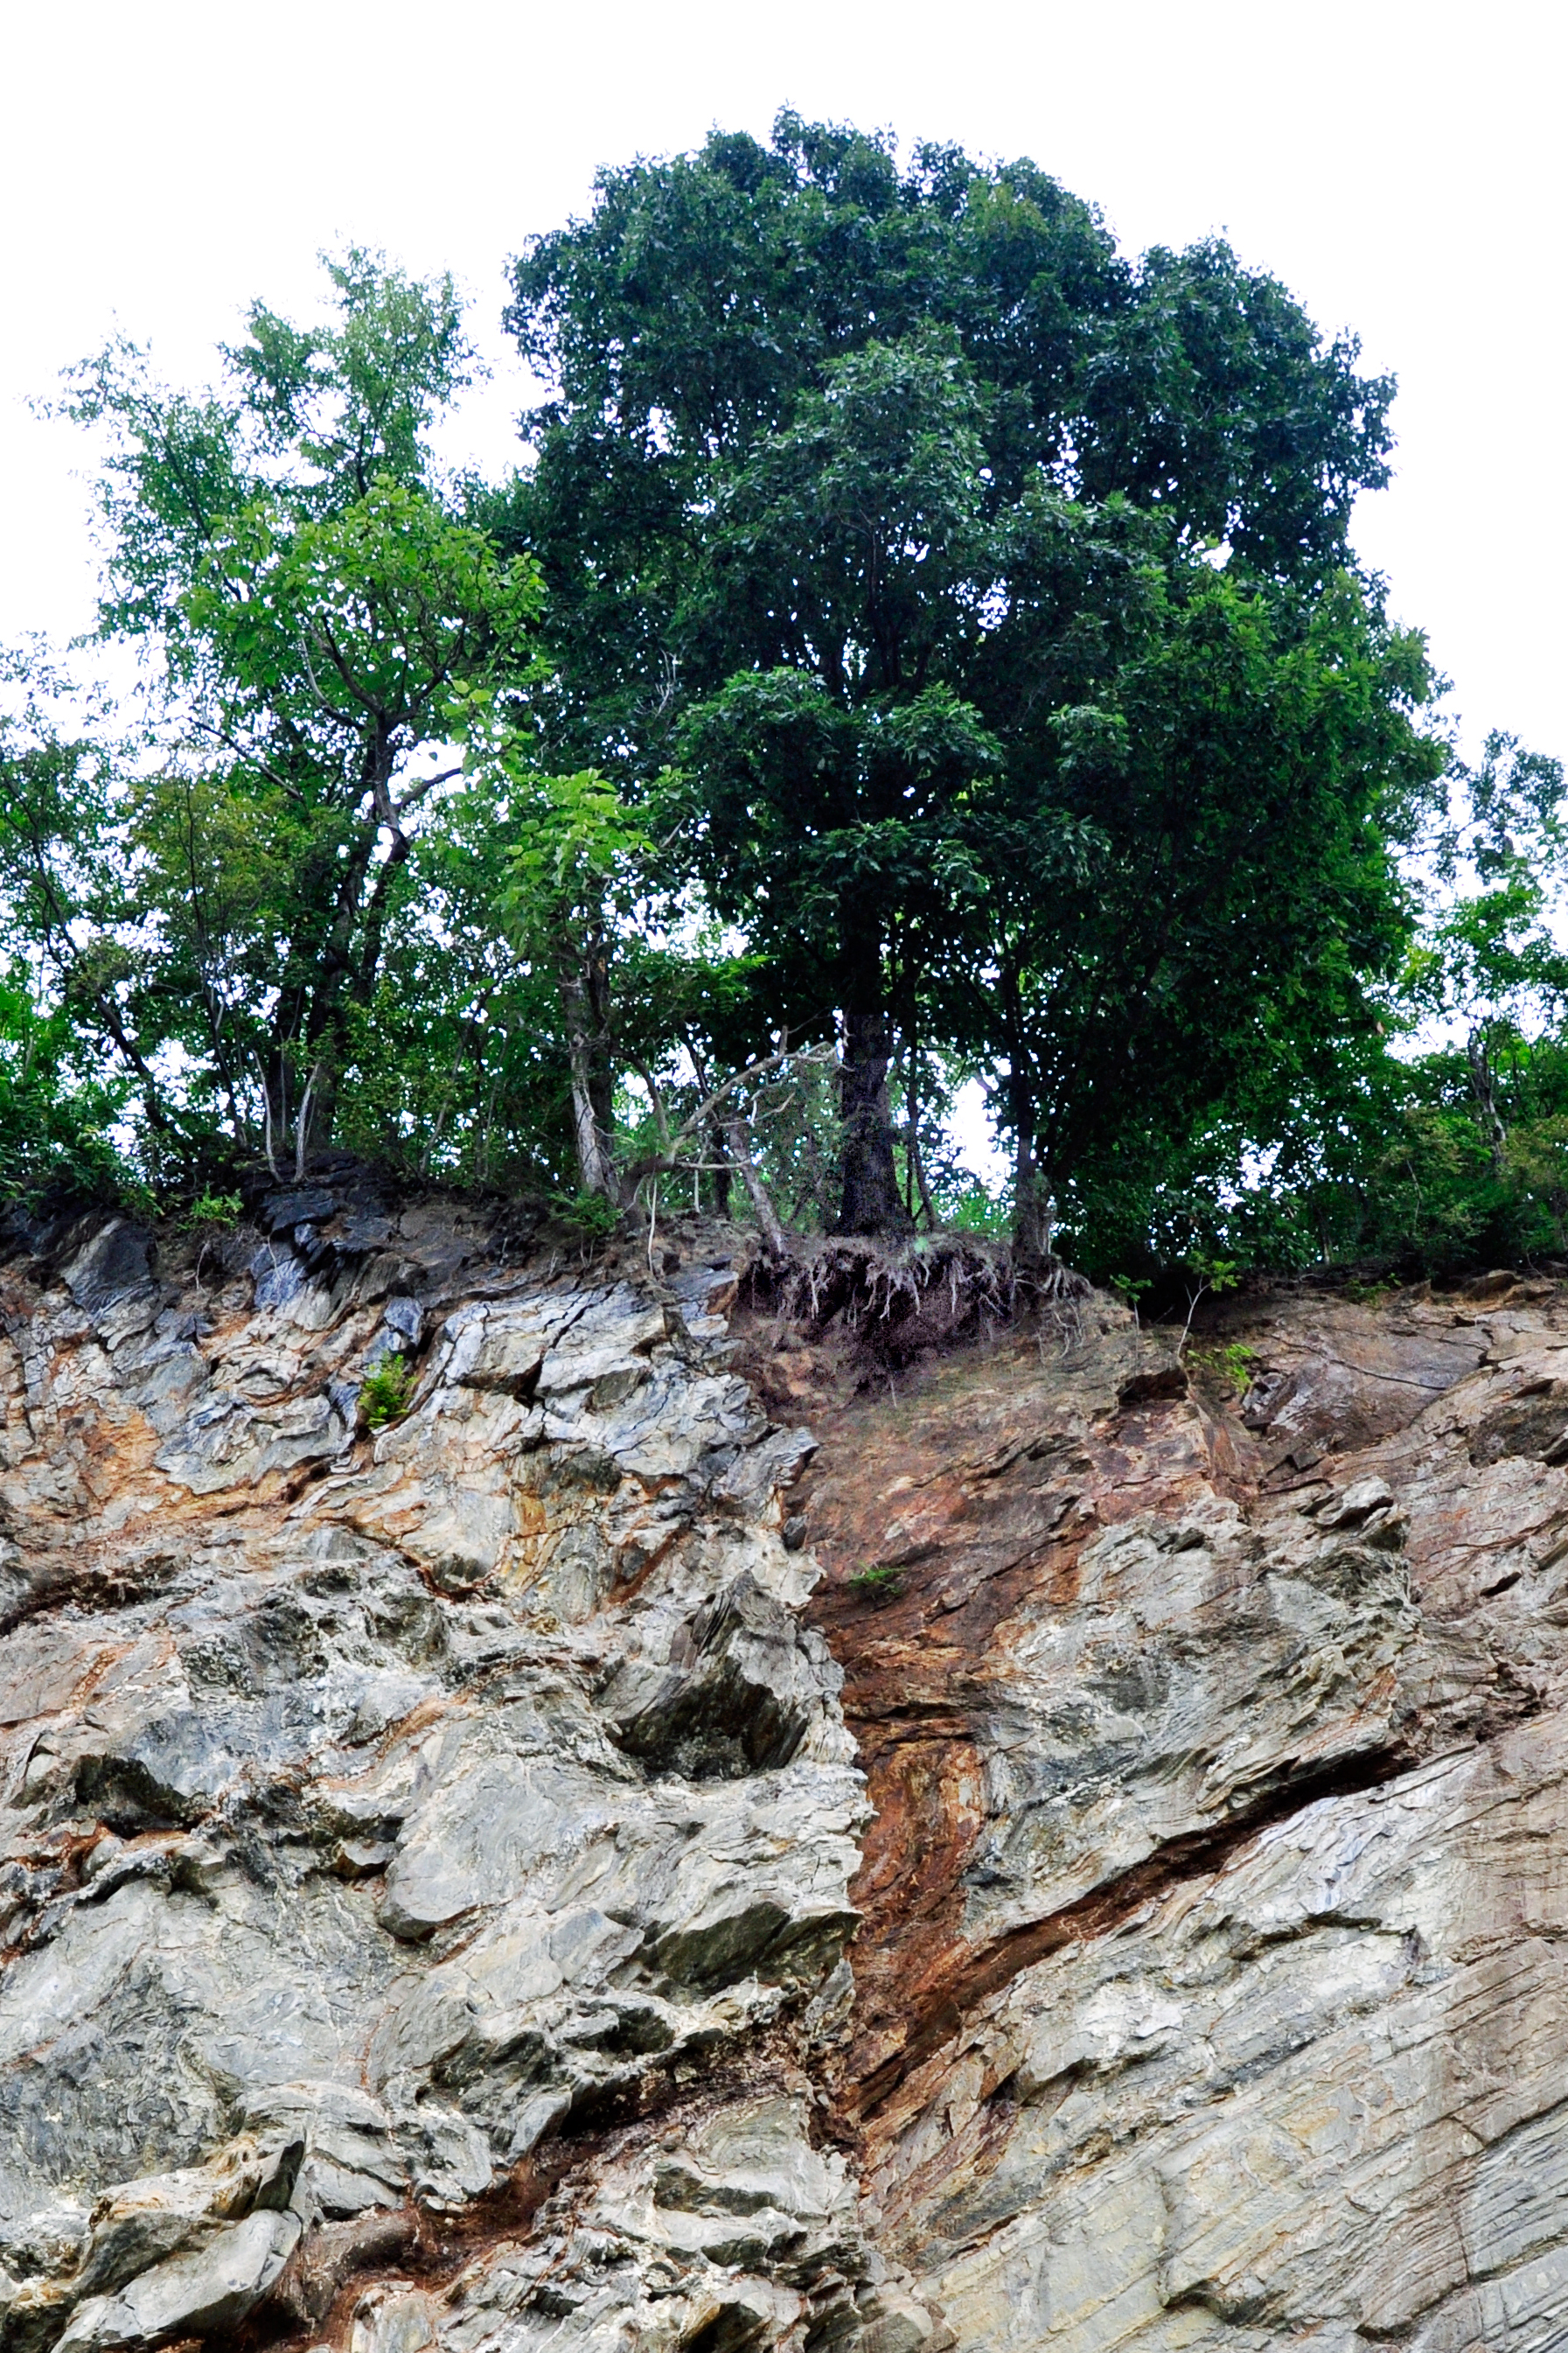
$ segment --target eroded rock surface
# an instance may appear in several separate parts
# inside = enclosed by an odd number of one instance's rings
[[[1568,1326],[1549,1287],[1496,1284],[1489,1302],[1289,1300],[1234,1314],[1181,1372],[1167,1343],[1101,1322],[1063,1352],[1014,1342],[837,1422],[805,1512],[812,1540],[837,1572],[816,1608],[847,1668],[847,1713],[861,1741],[878,1814],[855,1894],[865,1912],[855,2038],[835,2063],[838,2103],[877,2238],[965,2347],[1266,2353],[1289,2346],[1519,2353],[1568,2343],[1568,1815],[1564,1630],[1568,1615]],[[845,1580],[860,1565],[898,1569],[899,1597],[871,1609]]]
[[[4,1285],[5,1400],[0,2039],[0,2340],[23,2349],[331,2337],[358,2348],[804,2343],[808,2330],[888,2348],[902,2290],[860,2232],[855,2179],[818,2130],[821,2057],[844,2028],[863,1791],[827,1647],[800,1617],[816,1565],[781,1542],[782,1500],[812,1440],[768,1421],[726,1364],[724,1258],[655,1282],[506,1264],[448,1213],[357,1216],[321,1187],[273,1202],[248,1255],[201,1282],[161,1282],[145,1237],[119,1221],[69,1239],[50,1271],[15,1261]],[[363,1373],[391,1351],[411,1359],[413,1409],[374,1439],[355,1425]]]
[[[1568,1314],[1552,1287],[1497,1282],[1473,1300],[1278,1298],[1240,1305],[1186,1356],[1101,1301],[848,1403],[813,1394],[812,1352],[757,1326],[736,1355],[728,1246],[702,1231],[615,1268],[524,1255],[478,1218],[322,1181],[261,1202],[256,1229],[166,1264],[127,1220],[88,1220],[0,1269],[0,2347],[332,2347],[343,2353],[1102,2353],[1102,2348],[1540,2353],[1568,2339]],[[364,1373],[394,1354],[409,1365],[411,1410],[376,1435],[359,1410]]]

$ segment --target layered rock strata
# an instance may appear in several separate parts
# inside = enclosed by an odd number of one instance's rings
[[[796,1335],[731,1322],[730,1240],[698,1230],[617,1266],[525,1255],[478,1217],[322,1184],[264,1200],[256,1229],[165,1260],[124,1219],[38,1235],[1,1271],[0,1625],[0,2347],[342,2348],[342,2353],[1110,2353],[1110,2348],[1540,2353],[1568,2339],[1568,1830],[1558,1757],[1568,1757],[1568,1319],[1553,1289],[1497,1280],[1489,1297],[1259,1300],[1177,1352],[1098,1301],[846,1402]],[[397,1357],[407,1410],[373,1434],[362,1409],[366,1374]]]
[[[782,1500],[812,1441],[767,1421],[725,1361],[725,1260],[656,1282],[507,1264],[479,1227],[437,1212],[362,1214],[321,1187],[265,1204],[267,1232],[168,1282],[129,1223],[91,1221],[5,1277],[0,1937],[0,2341],[18,2350],[326,2340],[368,2353],[440,2348],[916,2345],[937,2335],[860,2232],[853,2177],[819,2132],[821,2057],[842,2031],[852,1988],[842,1957],[865,1800],[826,1645],[800,1619],[815,1567],[781,1540]],[[405,1359],[411,1409],[375,1437],[358,1425],[363,1375],[389,1355]]]
[[[1238,1313],[1188,1363],[1124,1326],[1049,1351],[1016,1342],[938,1374],[908,1398],[841,1415],[807,1505],[814,1540],[837,1570],[817,1611],[848,1668],[846,1699],[878,1808],[855,1897],[865,1911],[856,2035],[836,2063],[838,2101],[877,2236],[963,2345],[1002,2353],[1406,2348],[1419,2353],[1537,2353],[1568,2342],[1568,1332],[1551,1288],[1497,1282],[1497,1303],[1403,1298],[1356,1306],[1305,1298]],[[894,1572],[899,1596],[874,1611],[852,1599],[856,1563]]]

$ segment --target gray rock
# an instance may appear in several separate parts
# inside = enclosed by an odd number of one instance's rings
[[[87,1240],[63,1266],[60,1277],[78,1306],[94,1319],[100,1319],[128,1297],[155,1295],[150,1236],[125,1219],[114,1219]]]
[[[318,1223],[331,1217],[338,1205],[338,1197],[329,1187],[307,1186],[268,1194],[262,1202],[262,1222],[268,1230],[274,1233],[306,1224]]]
[[[0,2308],[18,2353],[221,2337],[260,2306],[314,2327],[352,2263],[395,2263],[414,2209],[459,2215],[538,2149],[731,2063],[759,2031],[812,2047],[792,2008],[836,2020],[864,1800],[825,1646],[799,1622],[815,1567],[778,1542],[778,1490],[803,1459],[668,1308],[627,1284],[529,1285],[449,1309],[406,1419],[348,1457],[359,1374],[376,1336],[417,1346],[425,1314],[410,1287],[376,1307],[356,1275],[310,1282],[290,1236],[319,1210],[273,1201],[249,1316],[224,1325],[163,1312],[141,1245],[97,1237],[72,1265],[73,1310],[40,1307],[26,1335],[34,1435],[11,1484],[23,1516],[58,1510],[59,1443],[90,1356],[107,1450],[76,1538],[104,1599],[84,1616],[69,1571],[0,1660],[0,1873],[14,1951],[0,1981]],[[514,2289],[489,2265],[466,2306],[371,2276],[351,2326],[355,2344],[454,2346],[487,2311],[521,2344],[572,2309],[618,2337],[649,2320],[796,2332],[810,2294],[848,2316],[864,2264],[848,2183],[806,2147],[797,2097],[724,2155],[728,2092],[710,2112],[688,2205],[658,2206],[645,2151],[616,2179],[555,2285]],[[109,1356],[93,1335],[129,1299],[151,1319]],[[184,1550],[158,1556],[146,1530],[182,1514]],[[587,2247],[646,2244],[624,2277]],[[749,2168],[737,2207],[724,2168]],[[664,2217],[643,2242],[633,2211]]]
[[[180,2330],[202,2335],[235,2327],[255,2308],[279,2275],[300,2234],[300,2220],[291,2213],[258,2212],[212,2238],[207,2243],[142,2272],[115,2296],[92,2296],[79,2306],[58,2343],[59,2353],[110,2353],[110,2348],[151,2346]]]
[[[417,1348],[423,1335],[425,1319],[424,1311],[417,1300],[405,1294],[393,1296],[386,1301],[383,1312],[383,1327],[403,1338],[413,1347]]]
[[[374,1266],[346,1265],[304,1215],[279,1219],[248,1311],[165,1297],[135,1237],[89,1231],[54,1290],[16,1289],[1,1493],[16,1541],[0,1563],[14,1623],[0,1655],[0,2330],[16,2353],[266,2333],[306,2342],[332,2309],[359,2353],[1050,2353],[1547,2347],[1568,2313],[1568,1993],[1562,1788],[1568,1776],[1568,1470],[1554,1459],[1568,1343],[1547,1314],[1486,1303],[1487,1326],[1338,1307],[1267,1333],[1243,1420],[1108,1314],[1061,1354],[1002,1345],[932,1379],[969,1385],[925,1430],[947,1466],[873,1470],[879,1444],[910,1442],[923,1391],[828,1451],[869,1514],[837,1553],[832,1484],[807,1433],[776,1429],[727,1365],[723,1269],[679,1271],[675,1293],[496,1263],[452,1209],[389,1215]],[[363,1366],[382,1341],[423,1351],[412,1411],[373,1441],[351,1429]],[[824,1621],[845,1630],[881,1813],[853,1906],[868,1808],[835,1656],[802,1618],[821,1573],[805,1535],[830,1555]],[[901,1563],[900,1606],[869,1612],[841,1587],[845,1560]],[[872,2031],[867,1990],[901,1910],[910,1937]],[[851,2105],[861,2180],[822,2125],[830,2085]],[[468,2250],[456,2274],[413,2273],[420,2237]]]

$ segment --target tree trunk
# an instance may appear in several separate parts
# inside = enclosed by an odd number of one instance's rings
[[[714,1165],[710,1172],[717,1216],[728,1219],[731,1213],[731,1173],[724,1157],[725,1146],[721,1129],[718,1122],[713,1122],[712,1130]]]
[[[335,1092],[329,1066],[323,1058],[317,1061],[309,1077],[296,1117],[295,1183],[302,1184],[307,1174],[312,1132],[317,1130],[330,1136],[335,1107]]]
[[[776,1257],[786,1254],[787,1240],[769,1195],[752,1157],[743,1121],[739,1113],[731,1113],[725,1120],[725,1134],[731,1158],[739,1169],[766,1246]]]
[[[884,1011],[847,1012],[840,1085],[843,1165],[841,1204],[837,1230],[845,1234],[907,1233],[913,1224],[901,1198],[897,1180],[888,1078],[890,1059],[889,1024]]]
[[[1008,1119],[1015,1138],[1015,1181],[1014,1244],[1019,1259],[1026,1264],[1039,1266],[1050,1260],[1053,1217],[1049,1185],[1037,1159],[1037,1117],[1024,1036],[1023,1008],[1016,967],[1005,966],[1000,992],[1009,1063]]]
[[[1034,1135],[1027,1125],[1016,1127],[1014,1240],[1019,1259],[1028,1264],[1042,1265],[1052,1257],[1053,1208],[1048,1183],[1036,1158]]]
[[[915,1207],[917,1198],[927,1231],[935,1231],[937,1220],[925,1174],[921,1142],[920,1061],[918,1041],[911,1024],[909,1035],[906,1098],[907,1177],[906,1203],[916,1224]]]
[[[1501,1175],[1505,1163],[1507,1130],[1496,1102],[1494,1075],[1489,1060],[1484,1030],[1472,1029],[1467,1042],[1467,1055],[1472,1086],[1487,1136],[1493,1175]]]
[[[603,955],[592,951],[581,962],[563,963],[557,976],[568,1045],[574,1135],[583,1189],[622,1206],[622,1188],[613,1155],[613,1071],[610,1062],[606,1014],[607,972]]]

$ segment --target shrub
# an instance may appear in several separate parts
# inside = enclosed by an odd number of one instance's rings
[[[195,1198],[180,1223],[183,1230],[191,1231],[204,1229],[229,1230],[237,1224],[243,1206],[240,1195],[205,1190]]]
[[[584,1190],[572,1194],[558,1193],[552,1197],[552,1207],[563,1223],[587,1239],[596,1242],[607,1240],[616,1230],[621,1218],[621,1211],[603,1195]]]
[[[365,1377],[359,1394],[360,1409],[368,1428],[374,1433],[403,1419],[412,1403],[415,1383],[412,1368],[401,1355],[387,1355]]]
[[[847,1577],[847,1585],[858,1597],[879,1606],[900,1597],[903,1589],[901,1575],[896,1567],[889,1565],[866,1565]]]
[[[1202,1370],[1206,1370],[1233,1389],[1238,1397],[1245,1397],[1252,1383],[1254,1366],[1258,1359],[1258,1352],[1244,1343],[1237,1341],[1206,1350],[1194,1350],[1189,1353],[1188,1362]]]

